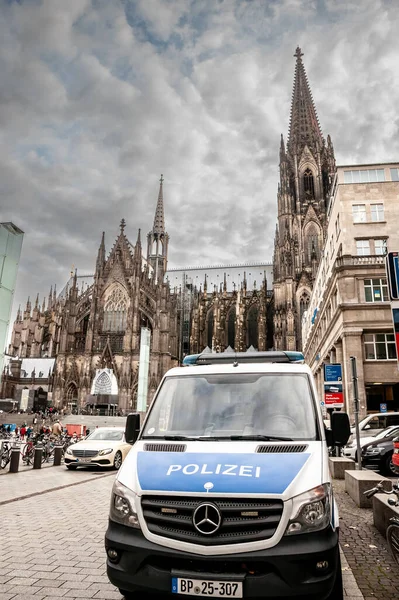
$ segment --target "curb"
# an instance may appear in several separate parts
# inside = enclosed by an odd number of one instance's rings
[[[67,484],[40,491],[6,500],[4,501],[0,501],[0,506],[26,499],[60,490],[70,487],[80,485],[88,482],[93,480],[93,478],[89,479],[85,479],[85,480]],[[109,477],[113,475],[115,476],[115,473],[107,473],[94,478],[97,480],[105,477]]]

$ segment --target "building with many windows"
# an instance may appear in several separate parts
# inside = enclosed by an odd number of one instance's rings
[[[0,223],[0,384],[2,375],[4,359],[4,353],[7,337],[10,317],[19,264],[24,232],[11,222]]]
[[[347,412],[352,413],[353,398],[350,361],[351,355],[356,358],[361,414],[380,410],[382,404],[386,404],[388,410],[399,410],[399,374],[385,266],[385,252],[399,250],[399,232],[397,224],[397,209],[399,201],[399,163],[345,166],[338,167],[328,208],[328,224],[325,243],[315,280],[309,307],[302,319],[303,350],[307,361],[315,375],[321,400],[324,394],[323,363],[343,363],[343,389]]]

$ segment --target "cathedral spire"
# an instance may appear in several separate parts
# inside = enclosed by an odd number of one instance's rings
[[[161,173],[159,193],[154,220],[153,228],[153,232],[160,234],[165,233],[164,209],[163,202],[163,176]]]
[[[21,315],[21,305],[19,305],[17,313],[16,321],[19,322],[22,320]]]
[[[103,230],[101,241],[98,252],[96,264],[96,272],[97,272],[101,271],[104,266],[105,262],[105,233]]]
[[[138,234],[136,243],[134,249],[134,256],[133,254],[134,261],[139,267],[141,271],[142,248],[141,241],[141,230],[139,227],[138,232]]]
[[[165,230],[163,195],[163,175],[161,175],[159,192],[156,209],[153,227],[147,236],[147,259],[154,272],[153,280],[155,284],[162,280],[167,269],[167,262],[169,237]]]
[[[287,147],[288,152],[292,155],[297,153],[307,144],[310,146],[319,145],[320,149],[323,144],[323,138],[316,111],[302,59],[303,54],[298,46],[295,55],[296,59],[295,74],[293,90],[289,131]]]

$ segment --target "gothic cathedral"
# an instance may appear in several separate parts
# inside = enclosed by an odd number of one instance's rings
[[[274,339],[274,348],[284,350],[301,350],[301,323],[302,317],[308,306],[315,276],[324,244],[327,219],[327,205],[336,169],[333,145],[329,135],[326,143],[323,137],[302,59],[303,54],[298,46],[295,54],[296,62],[289,130],[286,148],[282,135],[280,147],[280,182],[278,188],[278,220],[276,228],[273,267],[274,313],[273,317]]]
[[[147,256],[143,256],[139,229],[136,245],[132,245],[125,234],[125,220],[121,222],[119,234],[107,258],[103,234],[97,257],[95,272],[81,288],[77,281],[83,279],[75,273],[66,289],[59,295],[50,290],[47,306],[39,307],[38,298],[32,312],[29,298],[24,314],[19,309],[8,353],[19,361],[26,359],[55,358],[55,367],[47,379],[55,406],[97,404],[99,396],[114,397],[118,410],[124,412],[137,407],[140,356],[143,331],[149,332],[150,345],[146,385],[150,401],[164,373],[180,362],[184,354],[206,350],[215,352],[277,349],[301,350],[301,320],[308,304],[325,237],[328,201],[336,169],[333,146],[329,136],[324,141],[304,68],[301,50],[297,48],[291,113],[287,146],[281,135],[280,156],[280,180],[278,188],[278,219],[275,238],[273,266],[273,291],[268,289],[265,270],[257,283],[253,280],[252,289],[248,289],[245,269],[240,283],[228,286],[229,274],[208,290],[206,273],[203,287],[191,284],[172,290],[168,282],[167,265],[169,237],[165,230],[162,175],[153,226],[147,237]],[[10,369],[4,376],[13,379]]]

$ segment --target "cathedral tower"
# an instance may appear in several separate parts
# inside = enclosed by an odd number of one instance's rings
[[[169,237],[165,230],[164,210],[163,199],[163,175],[161,175],[160,182],[160,186],[153,227],[152,231],[149,232],[147,236],[148,249],[147,253],[148,261],[154,270],[154,274],[155,282],[162,281],[167,269],[167,257]]]
[[[282,135],[280,146],[280,182],[278,188],[278,221],[276,230],[273,265],[274,271],[274,349],[301,350],[301,322],[303,314],[308,306],[314,278],[316,273],[325,239],[328,200],[336,168],[333,147],[329,135],[326,143],[323,137],[302,59],[303,54],[298,46],[295,54],[296,62],[288,139],[286,148]]]

